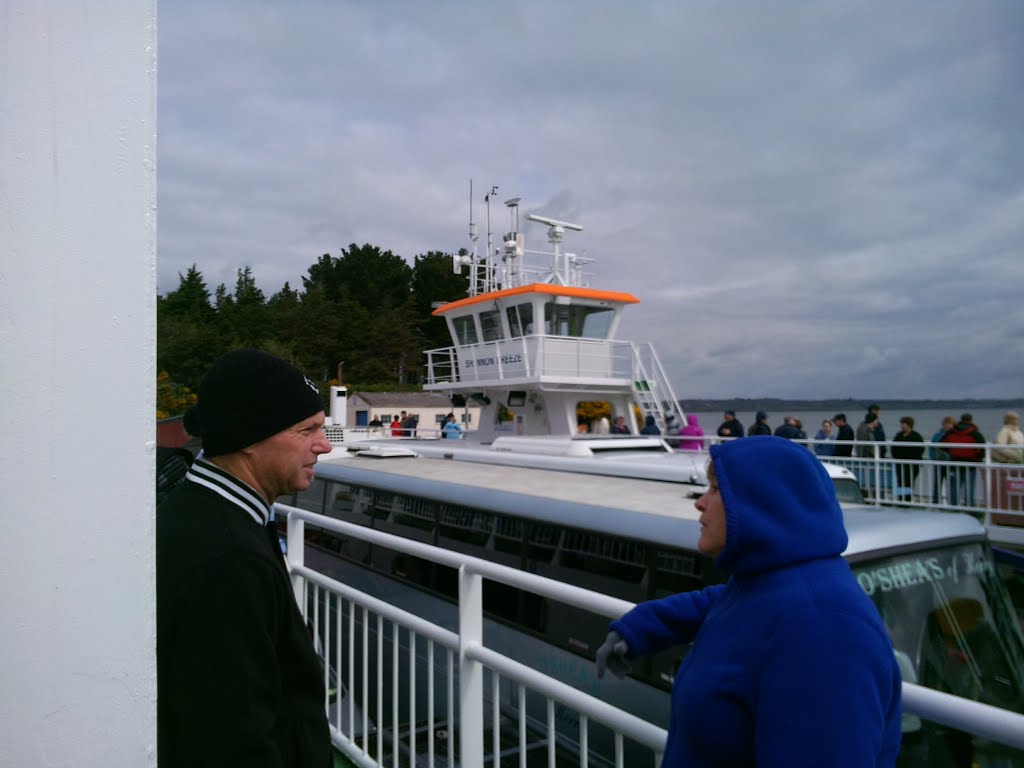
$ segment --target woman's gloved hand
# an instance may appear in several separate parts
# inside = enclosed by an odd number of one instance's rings
[[[613,630],[608,635],[605,641],[597,650],[595,660],[598,679],[603,678],[606,669],[611,671],[617,678],[621,679],[632,671],[631,665],[625,660],[625,656],[628,652],[628,645],[617,632]]]

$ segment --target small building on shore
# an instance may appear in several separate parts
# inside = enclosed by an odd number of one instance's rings
[[[403,411],[418,418],[418,430],[428,434],[440,429],[446,415],[452,412],[465,431],[477,429],[481,408],[475,404],[455,408],[444,394],[437,392],[354,392],[349,394],[347,401],[347,423],[349,427],[368,427],[373,420],[379,420],[385,428]]]

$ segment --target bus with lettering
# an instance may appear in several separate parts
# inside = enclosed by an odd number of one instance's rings
[[[319,462],[315,485],[292,500],[296,506],[359,525],[496,562],[636,603],[725,581],[726,575],[696,549],[700,531],[695,503],[704,485],[499,464],[476,464],[404,450],[369,449]],[[879,508],[840,500],[850,544],[844,554],[862,588],[872,598],[888,629],[905,680],[1016,712],[1024,712],[1024,644],[1020,617],[1011,602],[983,526],[971,515]],[[606,636],[607,620],[571,605],[559,604],[505,585],[484,584],[483,600],[489,644],[546,673],[663,727],[667,722],[672,675],[688,648],[679,648],[637,662],[627,679],[595,678],[593,654]],[[350,537],[308,531],[305,563],[324,574],[443,626],[456,627],[457,571]],[[904,718],[902,765],[1024,766],[1024,754],[983,739],[909,715]],[[399,692],[398,713],[426,712],[424,698],[433,695],[434,711],[445,712],[447,691],[421,681]],[[353,633],[356,644],[366,641],[372,681],[380,664],[388,680],[393,665],[422,649],[403,646],[394,654],[375,654],[376,626]],[[570,755],[580,748],[573,714],[556,711],[559,749]],[[615,748],[592,733],[588,747],[590,765],[604,765]],[[391,684],[368,692],[371,701],[385,697],[385,711],[393,711]],[[361,673],[348,678],[349,659],[336,660],[359,701]],[[501,700],[501,712],[514,721],[519,715],[519,699]],[[527,717],[541,726],[549,715],[526,700]],[[651,765],[648,755],[627,756],[626,765]],[[364,662],[358,649],[352,666],[359,670]],[[447,662],[439,655],[428,662],[441,667]],[[425,653],[416,669],[428,667]],[[404,722],[410,731],[423,724]],[[405,697],[417,696],[414,709]]]

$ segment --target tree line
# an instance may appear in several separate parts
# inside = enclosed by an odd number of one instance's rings
[[[369,244],[351,245],[337,256],[325,254],[309,267],[298,291],[287,282],[268,299],[256,283],[251,267],[239,268],[233,292],[221,283],[211,293],[197,264],[180,274],[178,287],[157,299],[158,419],[178,414],[191,402],[206,370],[218,356],[232,349],[256,347],[295,363],[326,391],[336,377],[338,363],[344,363],[345,384],[364,390],[418,388],[424,379],[424,350],[452,345],[444,320],[431,314],[436,302],[453,301],[467,296],[466,278],[452,271],[452,255],[434,251],[415,257],[412,265],[398,255]]]

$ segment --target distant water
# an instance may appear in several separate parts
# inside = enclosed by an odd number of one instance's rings
[[[1003,425],[1003,417],[1007,409],[974,409],[966,408],[947,410],[924,409],[920,410],[910,409],[899,411],[883,409],[880,416],[887,440],[899,431],[899,418],[910,415],[915,421],[914,429],[919,432],[926,441],[938,430],[944,417],[951,416],[957,421],[963,412],[971,413],[974,423],[985,437],[987,442],[993,442]],[[782,424],[785,416],[794,416],[802,421],[804,430],[812,439],[825,418],[831,420],[838,411],[796,411],[792,412],[768,412],[768,423],[773,431]],[[706,434],[714,434],[723,420],[723,413],[719,411],[711,412],[696,411],[700,424]],[[855,428],[863,420],[865,411],[847,409],[845,413],[851,427]],[[747,430],[755,421],[755,411],[737,411],[736,416]]]

